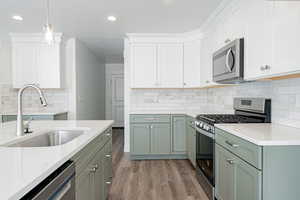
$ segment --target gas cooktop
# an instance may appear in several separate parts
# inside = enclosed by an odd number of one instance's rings
[[[197,120],[205,122],[214,125],[212,124],[223,123],[261,123],[265,120],[264,119],[252,117],[240,115],[232,114],[208,114],[210,115],[203,114],[205,115],[198,115],[196,118]]]

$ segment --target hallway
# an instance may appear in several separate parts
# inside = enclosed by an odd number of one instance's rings
[[[185,160],[160,160],[138,161],[129,161],[129,154],[124,154],[123,150],[124,144],[124,133],[123,129],[113,129],[113,153],[112,151],[113,158],[113,182],[110,191],[109,200],[208,200],[208,199],[201,187],[196,180],[196,173],[189,161]]]

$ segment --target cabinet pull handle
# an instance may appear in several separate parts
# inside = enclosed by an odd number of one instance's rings
[[[111,155],[107,154],[108,155],[104,155],[106,156],[104,157],[111,158]]]
[[[237,144],[231,143],[233,142],[226,141],[225,143],[231,146],[232,147],[236,148],[240,146]]]
[[[112,183],[109,181],[107,181],[106,184],[109,185]]]
[[[111,133],[107,133],[106,136],[111,136]]]
[[[93,173],[95,173],[97,170],[98,169],[94,167],[89,170],[89,171]]]
[[[226,159],[227,162],[232,165],[233,164],[235,163],[233,159]]]
[[[145,118],[145,120],[156,120],[156,118]]]
[[[262,66],[260,67],[261,71],[270,70],[271,66],[267,65]]]

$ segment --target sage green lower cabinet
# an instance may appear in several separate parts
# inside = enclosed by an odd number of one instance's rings
[[[172,116],[172,152],[177,153],[181,153],[185,154],[186,152],[186,117],[183,115],[175,115],[177,116]]]
[[[55,114],[47,115],[23,115],[23,118],[25,121],[30,120],[68,120],[68,113],[66,112],[64,113]],[[12,121],[16,121],[17,119],[17,115],[0,115],[1,121],[3,123]]]
[[[131,154],[138,155],[150,154],[151,153],[150,148],[150,139],[151,129],[149,124],[131,124],[130,131],[131,129],[131,150]]]
[[[103,133],[91,142],[82,150],[71,159],[75,162],[76,174],[76,200],[106,200],[108,196],[108,188],[111,183],[112,179],[112,171],[111,148],[112,144],[111,133],[112,133],[110,128]]]
[[[112,144],[111,139],[106,145],[104,149],[104,151],[105,155],[101,158],[103,158],[102,162],[103,166],[102,168],[103,170],[103,174],[104,176],[102,180],[103,180],[102,182],[103,186],[103,190],[102,195],[100,199],[106,200],[108,197],[109,186],[111,185],[112,177]]]
[[[218,200],[261,200],[262,195],[261,188],[262,172],[239,158],[224,148],[216,144],[215,153],[215,169],[216,173],[215,182],[215,195]]]
[[[185,115],[159,115],[135,114],[130,116],[130,151],[131,159],[135,160],[154,159],[186,159],[186,138]]]
[[[300,154],[300,146],[294,145],[280,146],[259,146],[220,129],[216,129],[215,162],[215,192],[217,200],[289,200],[300,199],[300,192],[299,188],[300,182],[300,175],[299,171],[300,167],[300,159],[298,159]]]
[[[154,124],[150,125],[151,137],[151,154],[158,155],[160,154],[167,155],[171,153],[171,131],[170,124],[162,123],[161,124],[157,123],[158,124]]]
[[[195,119],[190,117],[187,117],[186,120],[186,135],[187,139],[186,140],[187,154],[188,158],[194,167],[196,167],[196,131],[194,127],[194,123]]]

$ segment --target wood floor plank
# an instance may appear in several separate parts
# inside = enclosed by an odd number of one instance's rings
[[[136,161],[132,161],[129,159],[129,155],[123,152],[124,144],[124,133],[122,129],[113,129],[113,150],[112,154],[113,168],[113,179],[109,194],[108,200],[208,200],[208,199],[203,190],[197,181],[195,171],[188,160],[156,160]]]

